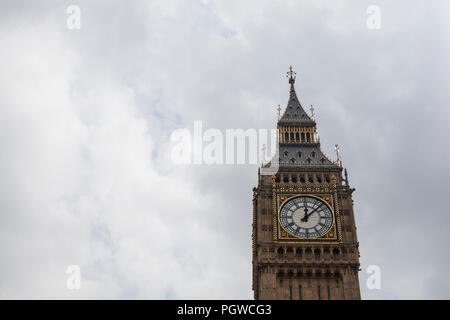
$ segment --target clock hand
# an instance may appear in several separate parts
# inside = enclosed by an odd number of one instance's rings
[[[303,218],[302,217],[301,221],[306,222],[307,222],[307,219],[309,215],[308,214],[308,208],[305,206],[304,210],[305,214]]]
[[[307,213],[306,219],[306,221],[308,217],[315,212],[320,208],[322,207],[323,203],[321,204],[315,209],[308,214]]]

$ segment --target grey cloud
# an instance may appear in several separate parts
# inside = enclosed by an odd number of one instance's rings
[[[294,2],[209,2],[79,1],[82,12],[82,30],[70,31],[65,28],[65,7],[56,1],[22,2],[1,2],[0,53],[1,146],[5,153],[0,168],[3,177],[0,187],[2,273],[1,297],[120,298],[251,298],[251,191],[256,182],[257,166],[205,166],[173,167],[166,161],[170,148],[169,136],[173,129],[191,125],[194,120],[202,120],[208,128],[269,128],[275,126],[277,104],[285,105],[288,98],[287,67],[292,63],[298,74],[296,89],[303,106],[315,105],[323,150],[332,157],[334,143],[339,143],[351,185],[357,188],[354,197],[363,272],[359,273],[363,298],[448,298],[450,283],[444,278],[450,259],[447,248],[447,182],[450,151],[446,148],[449,124],[449,30],[444,4],[381,1],[382,29],[370,31],[365,25],[367,3],[326,6],[315,1]],[[65,290],[65,267],[76,260],[86,272],[85,287],[79,293]],[[382,291],[366,290],[365,266],[379,264],[382,272]],[[26,265],[33,265],[33,277],[26,277]]]

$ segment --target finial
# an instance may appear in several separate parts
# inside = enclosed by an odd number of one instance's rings
[[[347,187],[349,186],[348,179],[348,175],[346,167],[344,170],[345,179],[345,183]]]
[[[290,65],[289,70],[287,73],[287,77],[289,78],[289,82],[292,86],[295,82],[296,74],[297,73],[293,71],[292,66],[293,65]]]
[[[280,120],[281,116],[281,107],[279,103],[277,110],[278,112],[278,120]]]
[[[314,108],[312,104],[310,108],[311,112],[311,116],[312,120],[315,120]]]
[[[266,164],[265,163],[265,157],[267,148],[265,144],[263,144],[262,147],[262,165]]]
[[[340,148],[339,148],[338,144],[335,144],[335,148],[334,149],[336,153],[337,157],[337,162],[340,167],[342,163],[341,158],[339,154],[339,152]]]

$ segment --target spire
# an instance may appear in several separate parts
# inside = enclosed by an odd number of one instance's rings
[[[278,141],[276,153],[269,163],[271,165],[276,164],[276,168],[309,168],[313,167],[318,168],[330,168],[335,169],[339,168],[338,163],[333,162],[322,151],[320,147],[320,141],[318,137],[317,127],[314,118],[314,109],[311,105],[311,116],[304,110],[297,97],[294,85],[296,78],[296,74],[290,65],[287,76],[290,86],[289,100],[282,116],[278,113],[279,120],[277,124],[278,134]]]
[[[292,70],[292,66],[290,66],[286,76],[288,78],[290,85],[290,95],[287,107],[286,107],[285,111],[279,120],[279,122],[286,122],[293,123],[291,122],[300,123],[298,122],[304,123],[308,123],[312,125],[315,124],[314,120],[310,118],[308,114],[306,113],[297,97],[294,85],[296,78],[296,72]]]

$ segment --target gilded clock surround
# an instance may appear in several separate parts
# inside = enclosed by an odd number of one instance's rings
[[[314,189],[316,193],[300,192],[298,189],[292,192],[281,192],[281,188],[279,189],[274,188],[273,193],[273,199],[277,199],[273,203],[274,208],[273,212],[274,224],[277,228],[273,228],[273,240],[280,243],[286,242],[293,243],[337,243],[343,239],[340,237],[339,208],[335,204],[337,201],[337,195],[334,188],[334,192],[325,191],[325,189],[329,190],[331,188],[320,188],[316,187]],[[292,199],[299,197],[300,196],[306,196],[319,199],[327,205],[332,212],[333,220],[331,228],[325,235],[308,239],[290,235],[282,226],[280,220],[280,212],[285,203]],[[312,188],[304,188],[307,190]]]

